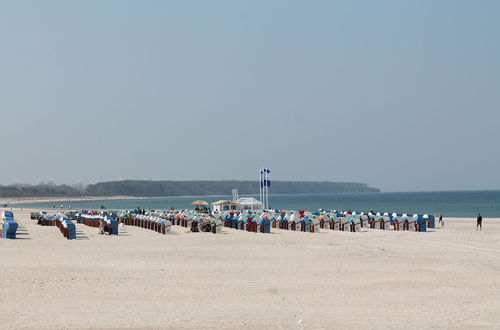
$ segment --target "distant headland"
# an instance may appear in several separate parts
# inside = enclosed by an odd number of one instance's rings
[[[78,186],[47,184],[29,185],[16,185],[0,186],[0,197],[65,197],[88,196],[118,196],[151,197],[182,196],[229,195],[232,189],[238,189],[241,194],[259,194],[259,183],[254,181],[240,181],[236,180],[220,181],[155,181],[133,180],[102,182],[84,187]],[[378,188],[371,187],[366,183],[343,182],[288,181],[273,181],[270,192],[274,194],[296,194],[319,193],[356,193],[381,192]]]

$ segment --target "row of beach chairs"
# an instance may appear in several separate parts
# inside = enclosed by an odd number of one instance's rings
[[[66,216],[64,214],[58,213],[50,215],[45,212],[41,212],[37,214],[31,214],[31,219],[36,220],[38,225],[47,226],[55,226],[58,228],[65,238],[70,239],[76,239],[76,225]]]
[[[57,214],[55,217],[55,224],[60,230],[64,237],[71,240],[72,239],[76,239],[76,226],[69,218],[62,214]]]
[[[216,234],[222,233],[222,228],[223,224],[221,220],[217,218],[212,217],[205,214],[199,214],[189,210],[181,212],[175,214],[171,212],[162,215],[163,219],[165,219],[172,222],[173,225],[181,226],[187,228],[192,232],[210,232]]]
[[[77,222],[85,225],[91,227],[99,228],[102,220],[105,222],[105,226],[104,231],[109,233],[111,235],[118,235],[119,231],[118,227],[119,223],[114,217],[110,216],[111,217],[98,215],[88,214],[79,214],[75,216]]]
[[[268,218],[266,219],[248,218],[242,219],[238,219],[229,215],[225,215],[221,217],[223,218],[224,227],[251,232],[260,233],[271,233],[271,222]]]
[[[148,215],[133,215],[135,216],[120,217],[119,220],[126,225],[139,227],[142,228],[152,230],[165,235],[171,231],[171,222],[162,218],[156,216]]]
[[[326,216],[312,217],[314,218],[304,217],[302,218],[296,217],[291,220],[283,221],[280,217],[272,222],[272,227],[286,230],[308,232],[319,232],[319,229],[354,232],[359,232],[363,228],[367,228],[383,230],[408,231],[426,231],[429,221],[432,228],[434,227],[434,216],[427,216],[409,217],[405,215],[394,215],[391,219],[388,215],[372,217],[364,214],[362,215],[356,215],[336,216],[330,217]],[[292,219],[289,214],[287,219]]]

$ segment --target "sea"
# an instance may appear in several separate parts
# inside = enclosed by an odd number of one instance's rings
[[[500,191],[453,191],[449,192],[390,192],[366,193],[316,194],[269,194],[269,204],[271,208],[276,209],[297,210],[302,209],[313,212],[320,209],[329,210],[342,210],[387,212],[429,214],[442,214],[446,217],[476,217],[479,212],[484,217],[493,217],[500,218]],[[192,201],[201,199],[210,203],[222,199],[232,199],[232,196],[204,196],[170,197],[106,200],[94,199],[71,201],[13,204],[11,206],[28,208],[56,209],[98,209],[102,206],[112,210],[122,210],[133,209],[138,207],[148,209],[167,209],[171,207],[178,209],[193,209]],[[247,195],[239,197],[254,197],[258,199],[256,195]]]

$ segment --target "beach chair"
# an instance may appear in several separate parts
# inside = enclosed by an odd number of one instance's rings
[[[311,232],[311,228],[312,218],[310,218],[309,213],[302,218],[301,231],[306,232]]]
[[[323,220],[323,226],[322,228],[326,230],[329,230],[331,227],[331,219],[329,217],[325,216]]]
[[[270,233],[271,227],[271,222],[269,219],[265,219],[259,219],[257,223],[257,232],[264,233]]]
[[[425,219],[426,223],[426,227],[429,228],[435,228],[435,216],[433,215],[424,214],[423,217]]]
[[[315,217],[314,217],[311,222],[311,232],[315,233],[319,233],[320,231],[320,220]]]
[[[350,232],[351,230],[351,223],[350,218],[346,216],[339,219],[341,220],[340,227],[342,231],[346,231]]]
[[[364,214],[361,217],[361,227],[364,228],[368,228],[370,227],[369,222],[369,220],[368,215]]]
[[[331,229],[336,230],[338,231],[341,230],[341,218],[340,218],[336,216],[333,219],[333,228]]]
[[[12,218],[8,218],[3,220],[3,222],[1,232],[1,237],[5,239],[15,239],[18,227],[18,223]]]
[[[383,229],[386,230],[390,230],[391,228],[391,220],[389,216],[384,216],[383,219]]]
[[[193,217],[190,221],[190,227],[189,227],[191,232],[199,232],[197,220],[194,218]]]
[[[405,216],[401,217],[398,217],[398,218],[394,225],[394,230],[405,231],[403,230],[408,230],[408,222],[407,217],[403,217]]]
[[[241,230],[245,230],[245,221],[243,217],[243,216],[240,215],[238,218],[238,229]]]
[[[271,228],[277,228],[277,220],[274,214],[273,215],[272,214],[270,218],[271,224]]]
[[[223,223],[221,219],[219,217],[215,222],[216,228],[216,232],[217,234],[221,234],[222,232]]]
[[[159,232],[163,234],[167,234],[171,232],[172,228],[172,222],[169,220],[161,219],[160,225]]]
[[[155,218],[154,216],[149,216],[147,219],[147,224],[146,228],[150,230],[154,230]]]
[[[292,215],[287,213],[284,218],[282,218],[279,222],[281,227],[279,228],[282,229],[287,230],[291,230],[291,217]]]
[[[76,227],[74,223],[68,219],[67,219],[63,222],[65,222],[64,226],[66,230],[66,238],[70,240],[76,239]]]
[[[418,216],[418,219],[416,221],[418,227],[418,231],[421,232],[426,232],[427,230],[427,223],[426,219],[421,216]]]
[[[356,232],[360,232],[361,230],[361,219],[360,221],[359,217],[355,217],[351,219],[352,224],[351,227],[351,231]]]
[[[382,216],[376,216],[374,222],[374,229],[380,229],[380,230],[384,228],[384,221]]]
[[[368,217],[369,228],[374,229],[375,227],[375,215],[371,214],[369,214]]]
[[[259,232],[258,231],[258,220],[257,218],[253,218],[251,227],[251,231],[255,233]]]
[[[327,217],[327,219],[329,224],[329,228],[330,230],[334,230],[334,218],[332,217]]]
[[[413,218],[408,218],[407,223],[407,230],[410,231],[414,231],[416,230],[416,226],[415,221]]]
[[[298,216],[294,218],[294,225],[295,231],[301,231],[302,229],[301,225],[302,223],[299,217]]]
[[[119,223],[115,218],[111,217],[106,219],[108,223],[111,227],[111,234],[114,235],[118,235],[119,233]]]

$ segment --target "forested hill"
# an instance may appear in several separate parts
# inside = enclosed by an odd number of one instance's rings
[[[88,186],[87,190],[91,195],[98,196],[105,196],[122,195],[148,197],[159,196],[180,196],[225,195],[230,195],[233,189],[238,189],[240,194],[259,194],[259,186],[258,182],[252,181],[138,181],[128,180],[126,181],[104,182]],[[366,184],[360,183],[338,182],[308,182],[286,181],[273,181],[269,193],[282,194],[319,193],[349,193],[372,192],[379,192],[379,189],[370,187]]]
[[[230,195],[233,189],[238,189],[240,194],[259,194],[259,182],[251,181],[148,181],[126,180],[122,181],[103,182],[90,185],[86,187],[80,186],[56,185],[52,184],[0,186],[0,197],[41,197],[116,196],[159,197],[166,196],[189,196],[218,195]],[[280,194],[321,193],[346,193],[379,192],[379,189],[370,187],[366,184],[360,183],[338,182],[309,182],[287,181],[273,181],[269,193]]]

